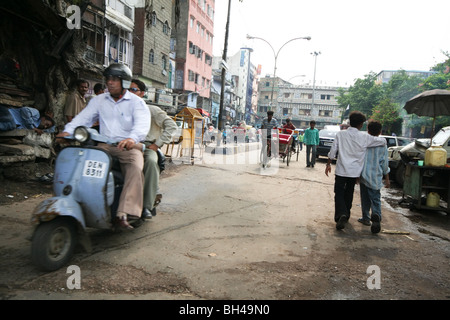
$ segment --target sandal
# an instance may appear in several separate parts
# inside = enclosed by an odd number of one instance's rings
[[[158,206],[160,203],[162,198],[162,194],[157,194],[156,197],[154,204],[154,207]]]

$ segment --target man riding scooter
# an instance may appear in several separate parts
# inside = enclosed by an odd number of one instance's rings
[[[112,156],[118,158],[124,178],[124,186],[119,201],[115,222],[116,226],[122,229],[134,229],[129,223],[127,216],[140,217],[143,209],[143,168],[144,162],[141,150],[133,148],[134,145],[144,140],[150,128],[151,116],[148,108],[143,100],[127,90],[130,86],[132,77],[131,70],[125,65],[113,63],[104,72],[108,92],[94,97],[89,103],[71,122],[67,123],[62,133],[58,134],[57,138],[72,135],[78,126],[90,126],[97,121],[99,121],[100,134],[113,141],[118,141],[117,146],[106,144],[99,144],[98,147],[106,151]]]

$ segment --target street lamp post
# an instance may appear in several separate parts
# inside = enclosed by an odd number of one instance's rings
[[[295,40],[305,39],[306,40],[311,40],[311,37],[307,36],[308,37],[297,37],[289,40],[282,45],[276,53],[272,45],[266,40],[262,38],[253,36],[247,35],[247,39],[257,39],[261,40],[265,42],[269,45],[273,52],[274,56],[274,70],[272,83],[271,96],[270,109],[272,108],[273,100],[274,86],[274,82],[276,77],[277,63],[278,56],[282,48],[289,43]]]
[[[313,51],[315,52],[311,53],[315,58],[314,68],[313,83],[313,90],[312,101],[311,114],[313,115],[314,110],[315,94],[315,84],[316,66],[317,56],[322,53],[320,52]]]

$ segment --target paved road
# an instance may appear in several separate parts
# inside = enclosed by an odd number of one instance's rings
[[[0,285],[2,297],[8,299],[166,299],[172,300],[251,299],[287,300],[310,299],[450,299],[450,260],[448,216],[438,214],[422,214],[389,205],[400,193],[396,191],[384,192],[383,229],[408,232],[408,235],[383,233],[372,235],[369,228],[356,222],[360,214],[358,187],[355,193],[354,205],[350,222],[344,230],[337,232],[333,218],[333,178],[324,176],[325,160],[319,159],[315,168],[305,168],[304,151],[288,165],[275,159],[269,168],[262,170],[258,164],[259,155],[257,150],[234,154],[213,156],[207,153],[193,165],[182,164],[172,165],[163,175],[161,185],[164,196],[156,217],[132,232],[119,234],[95,230],[91,234],[94,249],[92,253],[77,252],[71,263],[79,267],[81,274],[81,289],[68,289],[67,284],[68,274],[66,268],[46,275],[34,269],[29,260],[29,243],[24,237],[29,228],[26,223],[33,207],[39,200],[34,199],[0,210],[1,214],[9,224],[1,226],[0,251],[2,255]]]

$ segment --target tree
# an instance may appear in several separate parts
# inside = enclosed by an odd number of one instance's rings
[[[392,125],[398,121],[402,118],[399,111],[399,106],[391,101],[389,98],[384,98],[379,104],[372,109],[372,114],[368,120],[372,120],[379,121],[382,125],[385,131],[390,135],[392,132]]]
[[[364,76],[366,77],[362,79],[356,79],[355,84],[346,90],[342,88],[338,89],[339,95],[336,99],[341,107],[345,108],[350,104],[350,111],[354,111],[356,110],[368,115],[372,113],[372,109],[382,100],[383,96],[383,90],[382,86],[377,85],[375,81],[377,76],[373,71],[368,74]]]
[[[403,69],[399,72],[394,74],[387,84],[384,84],[384,90],[385,96],[390,98],[393,102],[398,104],[401,109],[408,100],[421,92],[420,84],[423,82],[423,78],[419,76],[409,76]]]

